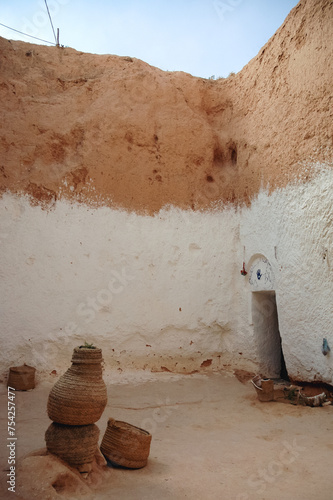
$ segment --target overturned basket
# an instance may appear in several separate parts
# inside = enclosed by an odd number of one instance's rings
[[[107,428],[102,441],[100,449],[104,456],[114,465],[135,469],[144,467],[147,463],[150,450],[150,445],[152,437],[149,432],[125,422],[113,420],[111,417],[108,421]]]
[[[68,426],[60,424],[52,423],[48,428],[45,434],[45,438],[47,450],[51,453],[53,453],[72,466],[77,467],[92,463],[95,453],[98,448],[99,430],[96,424],[79,426]]]
[[[26,365],[21,365],[23,366],[12,367],[9,369],[8,386],[16,390],[25,391],[30,390],[35,388],[35,376],[36,368]]]

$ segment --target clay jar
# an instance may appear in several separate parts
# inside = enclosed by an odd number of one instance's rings
[[[102,349],[94,348],[77,347],[74,350],[72,358],[72,366],[59,379],[53,387],[49,395],[47,407],[48,416],[55,423],[68,425],[87,425],[95,423],[101,416],[107,403],[107,391],[106,386],[102,378]]]
[[[260,375],[256,375],[251,381],[253,385],[254,386],[258,396],[258,399],[263,402],[273,401],[274,399],[274,384],[273,380],[264,378],[261,378]]]

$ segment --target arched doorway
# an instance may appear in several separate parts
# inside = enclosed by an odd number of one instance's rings
[[[258,353],[260,369],[263,376],[270,378],[281,378],[288,381],[288,376],[282,348],[282,343],[279,329],[277,308],[275,291],[258,291],[252,293],[252,318],[254,330],[254,334]]]
[[[262,255],[257,255],[253,259],[249,274],[249,282],[251,286],[252,301],[252,320],[260,370],[262,375],[269,378],[281,378],[288,381],[288,375],[284,357],[281,337],[279,329],[278,312],[275,289],[275,277],[271,266],[268,260]]]

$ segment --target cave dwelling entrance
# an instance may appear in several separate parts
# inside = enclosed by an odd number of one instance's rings
[[[279,330],[278,314],[275,291],[269,290],[252,292],[252,316],[254,328],[254,334],[258,351],[260,369],[262,376],[274,379],[278,379],[289,380],[282,347],[282,342]]]

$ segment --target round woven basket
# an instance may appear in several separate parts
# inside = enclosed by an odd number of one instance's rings
[[[49,395],[47,407],[48,415],[50,419],[59,424],[73,425],[87,425],[95,423],[101,416],[107,403],[107,391],[106,386],[102,378],[102,353],[101,349],[74,348],[72,360],[72,365],[59,379],[53,387]]]
[[[142,468],[147,464],[152,436],[149,432],[125,422],[115,420],[110,417],[100,448],[102,453],[112,464],[134,469]]]
[[[9,375],[7,385],[12,388],[23,391],[29,390],[35,388],[35,376],[36,368],[26,365],[16,367],[11,367],[9,370]]]
[[[52,423],[48,428],[45,434],[45,438],[47,450],[51,453],[53,453],[72,466],[77,467],[92,463],[95,453],[98,448],[99,430],[96,424],[80,426],[68,426]]]

